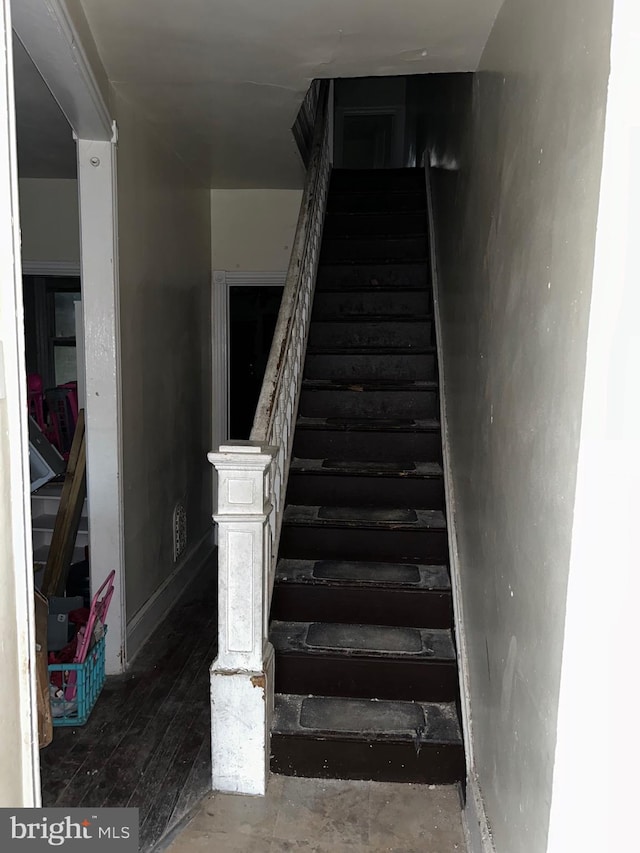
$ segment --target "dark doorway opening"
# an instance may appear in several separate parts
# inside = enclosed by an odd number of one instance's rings
[[[229,375],[229,408],[230,412],[229,435],[231,439],[248,439],[250,434],[266,367],[281,301],[283,288],[279,286],[230,286],[229,293],[230,364]]]
[[[387,168],[391,167],[395,117],[393,113],[376,113],[350,114],[346,113],[343,120],[343,168]]]
[[[52,388],[77,379],[75,312],[75,303],[81,299],[80,277],[35,276],[25,275],[23,279],[23,295],[25,306],[25,340],[27,373],[38,373],[41,377],[45,388]]]

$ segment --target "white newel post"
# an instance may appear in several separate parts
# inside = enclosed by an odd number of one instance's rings
[[[264,796],[268,776],[274,689],[273,683],[274,663],[273,647],[268,641],[268,619],[272,542],[270,490],[271,467],[277,448],[263,446],[255,442],[234,442],[220,447],[218,452],[207,454],[218,475],[218,508],[214,518],[219,527],[218,628],[218,654],[211,668],[212,735],[212,781],[214,790]]]

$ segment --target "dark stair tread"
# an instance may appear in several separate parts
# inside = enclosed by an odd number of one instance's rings
[[[392,186],[397,186],[400,179],[420,181],[424,181],[424,168],[420,166],[406,167],[402,166],[382,169],[376,167],[366,168],[334,167],[330,176],[336,181],[342,181],[352,179],[359,183],[366,180],[367,187],[377,181],[386,185],[393,180]]]
[[[414,193],[419,194],[424,198],[426,193],[424,172],[414,172],[408,169],[386,169],[382,170],[356,170],[352,172],[341,170],[333,170],[330,181],[329,190],[329,196],[363,194],[376,195],[380,194],[391,195],[406,193]]]
[[[429,293],[426,282],[422,282],[413,284],[409,282],[396,285],[385,283],[380,283],[376,278],[368,282],[353,281],[346,284],[325,284],[321,287],[317,288],[316,292],[320,295],[333,293],[347,295],[351,294],[384,293],[420,293],[425,292]]]
[[[426,199],[426,188],[420,183],[416,182],[415,184],[396,187],[375,185],[371,183],[364,187],[360,186],[338,186],[335,182],[330,185],[328,197],[331,202],[337,197],[370,196],[378,196],[382,195],[391,197],[409,195]]]
[[[360,344],[351,346],[341,345],[319,345],[309,345],[307,349],[307,355],[331,354],[352,356],[360,354],[365,355],[432,355],[436,353],[436,347],[432,346],[408,346],[404,345],[392,346],[387,346]]]
[[[332,234],[325,237],[325,242],[334,242],[338,243],[342,242],[359,241],[363,241],[368,240],[378,242],[387,240],[391,241],[414,240],[422,238],[426,239],[427,231],[426,227],[417,231],[398,233],[393,232],[385,233],[376,233],[375,235],[361,234]],[[327,214],[331,216],[337,214]]]
[[[448,592],[451,588],[448,569],[443,565],[407,564],[387,562],[365,561],[313,560],[280,559],[277,566],[276,583],[321,586],[346,586],[374,588],[443,591]]]
[[[329,656],[407,659],[423,661],[441,661],[454,662],[456,657],[451,631],[447,629],[436,629],[358,624],[280,621],[273,620],[270,627],[270,639],[277,653]]]
[[[432,314],[413,315],[401,314],[373,314],[355,313],[325,314],[319,317],[314,317],[313,324],[330,323],[421,323],[434,320]]]
[[[383,258],[359,258],[351,260],[343,258],[332,260],[327,260],[320,258],[319,265],[325,269],[333,267],[354,267],[363,266],[368,267],[372,266],[399,265],[413,265],[426,264],[428,260],[427,254],[416,257],[412,257],[408,258],[401,255],[395,256],[391,255]]]
[[[420,530],[439,530],[446,529],[446,521],[444,513],[438,510],[378,508],[366,507],[338,507],[299,505],[289,505],[285,508],[284,523],[289,526],[338,527],[365,529]]]
[[[326,213],[327,217],[378,217],[385,215],[384,211],[374,210],[369,210],[365,211],[330,211]],[[397,217],[408,216],[415,216],[421,214],[427,215],[427,207],[407,211],[390,211],[388,215],[392,214]],[[400,190],[399,193],[415,192],[419,194],[419,191],[405,190]],[[342,195],[351,193],[340,191],[335,194]],[[355,190],[355,194],[361,193],[361,190]],[[374,190],[378,194],[381,190]]]
[[[350,264],[331,263],[318,277],[317,292],[322,293],[326,292],[384,290],[432,290],[429,286],[430,274],[428,264],[424,261],[412,261],[406,260],[398,265],[396,272],[386,264],[382,268],[375,262],[368,264],[364,263],[355,268]]]
[[[346,211],[342,212],[328,211],[324,221],[324,234],[327,238],[334,237],[357,237],[366,235],[373,236],[387,236],[425,234],[427,230],[427,211],[423,208],[410,211],[399,211],[391,213],[380,212],[375,210],[361,211]]]
[[[438,390],[439,384],[436,380],[405,380],[381,379],[357,381],[341,379],[337,380],[323,379],[303,379],[302,386],[305,391],[342,391],[365,392],[386,391],[390,392],[401,391],[413,391],[418,392]]]
[[[317,696],[306,697],[287,694],[276,694],[272,732],[276,734],[310,737],[345,738],[368,741],[382,739],[393,741],[413,741],[416,747],[432,743],[462,744],[462,738],[455,703],[437,703]]]
[[[346,476],[383,477],[397,476],[403,478],[417,478],[421,479],[443,477],[443,470],[440,464],[436,462],[409,461],[403,462],[358,461],[321,459],[303,459],[292,457],[290,472],[294,473],[317,474],[342,474]]]
[[[344,431],[389,432],[408,432],[412,433],[423,432],[438,432],[441,427],[440,421],[436,419],[388,418],[363,418],[333,417],[325,418],[300,416],[297,420],[296,429],[311,430]]]

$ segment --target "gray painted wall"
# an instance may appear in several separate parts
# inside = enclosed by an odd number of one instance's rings
[[[78,184],[76,179],[44,179],[20,178],[19,183],[21,241],[22,259],[32,261],[63,261],[80,264],[80,246],[78,200]]]
[[[129,621],[174,570],[172,520],[175,503],[181,500],[187,508],[188,548],[194,547],[211,526],[211,468],[206,457],[211,441],[210,247],[211,243],[209,190],[198,187],[181,162],[162,145],[162,136],[117,92],[113,101],[119,130],[118,157],[120,284],[126,585],[127,617]]]
[[[477,776],[498,853],[541,853],[546,850],[556,738],[557,714],[593,266],[595,228],[600,181],[611,25],[610,0],[506,0],[493,28],[477,74],[446,77],[440,127],[432,140],[438,160],[461,165],[459,172],[438,172],[436,187],[441,283],[442,339],[465,633],[467,641],[473,752]]]
[[[302,190],[272,190],[266,189],[244,190],[220,190],[212,189],[211,194],[212,263],[213,270],[244,271],[287,271],[299,213]]]

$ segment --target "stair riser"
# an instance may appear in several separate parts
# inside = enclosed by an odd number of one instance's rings
[[[34,547],[34,565],[40,566],[44,566],[47,561],[49,549],[49,541],[44,545]],[[74,548],[71,560],[72,563],[77,563],[86,559],[87,559],[86,545],[80,546],[76,544]]]
[[[355,236],[396,235],[426,233],[427,223],[425,210],[405,213],[328,214],[325,219],[323,233],[325,237],[340,236]]]
[[[313,778],[367,780],[383,782],[402,782],[443,785],[457,783],[465,779],[465,764],[464,751],[462,745],[423,745],[418,754],[412,743],[394,743],[379,741],[363,742],[312,737],[295,737],[276,734],[271,738],[271,769],[273,773],[292,776]]]
[[[329,316],[357,314],[361,316],[387,314],[411,316],[428,314],[430,310],[430,300],[429,295],[426,290],[386,291],[320,292],[316,293],[313,312],[313,320],[321,319]]]
[[[31,497],[31,510],[32,518],[36,518],[41,515],[50,515],[54,516],[57,514],[60,501],[60,497],[56,494],[55,496],[35,493]],[[81,518],[87,518],[87,504],[85,499],[81,513]]]
[[[430,479],[414,479],[397,477],[385,477],[353,476],[329,474],[307,474],[291,471],[288,484],[287,502],[296,505],[311,505],[385,507],[444,510],[444,489],[443,478],[437,477]]]
[[[44,545],[49,546],[51,542],[53,531],[37,530],[32,531],[32,540],[34,550]],[[89,545],[88,533],[85,531],[78,531],[75,542],[76,547],[83,548]]]
[[[362,417],[381,418],[385,417],[430,419],[438,417],[438,396],[436,390],[414,391],[399,391],[381,390],[369,391],[335,390],[303,390],[300,402],[300,415],[310,417]]]
[[[352,238],[331,238],[323,240],[320,258],[320,264],[353,263],[393,260],[414,260],[427,258],[427,245],[425,236],[415,237],[377,239],[356,237]]]
[[[391,347],[429,347],[433,345],[433,324],[431,320],[390,322],[374,321],[338,322],[324,321],[310,324],[309,345],[313,347],[346,347],[350,346]]]
[[[291,526],[284,524],[280,542],[280,557],[306,559],[369,560],[408,562],[431,564],[448,564],[448,545],[446,529],[414,530],[397,530],[303,526]]]
[[[409,354],[396,355],[388,353],[357,355],[308,353],[305,366],[305,377],[311,379],[323,379],[328,378],[351,381],[379,380],[436,381],[436,358],[433,353]]]
[[[451,596],[448,592],[435,592],[427,590],[403,590],[380,587],[325,586],[309,584],[275,583],[271,609],[271,618],[284,621],[289,620],[399,626],[410,626],[430,628],[451,628],[453,624]]]
[[[425,174],[422,168],[403,168],[401,169],[364,169],[358,170],[344,169],[335,169],[332,173],[330,181],[330,192],[339,191],[379,191],[396,192],[407,189],[424,191],[425,185]]]
[[[429,273],[426,263],[410,264],[405,264],[325,266],[318,269],[316,288],[316,293],[322,292],[326,289],[335,289],[364,288],[368,290],[378,287],[417,288],[422,289],[429,284]]]
[[[365,658],[333,655],[329,653],[321,655],[282,653],[276,652],[275,677],[275,690],[279,693],[364,698],[391,699],[442,702],[454,701],[457,693],[457,675],[455,662],[425,661],[417,662],[399,658],[386,658],[379,657]]]
[[[409,190],[401,192],[388,193],[383,191],[359,192],[347,192],[336,189],[330,192],[328,200],[327,213],[349,212],[367,212],[420,211],[425,209],[426,203],[426,197],[423,188],[416,190]]]
[[[298,429],[294,438],[294,453],[298,458],[349,459],[356,461],[366,461],[370,460],[403,462],[407,460],[418,459],[430,462],[442,462],[441,433],[395,433]]]

